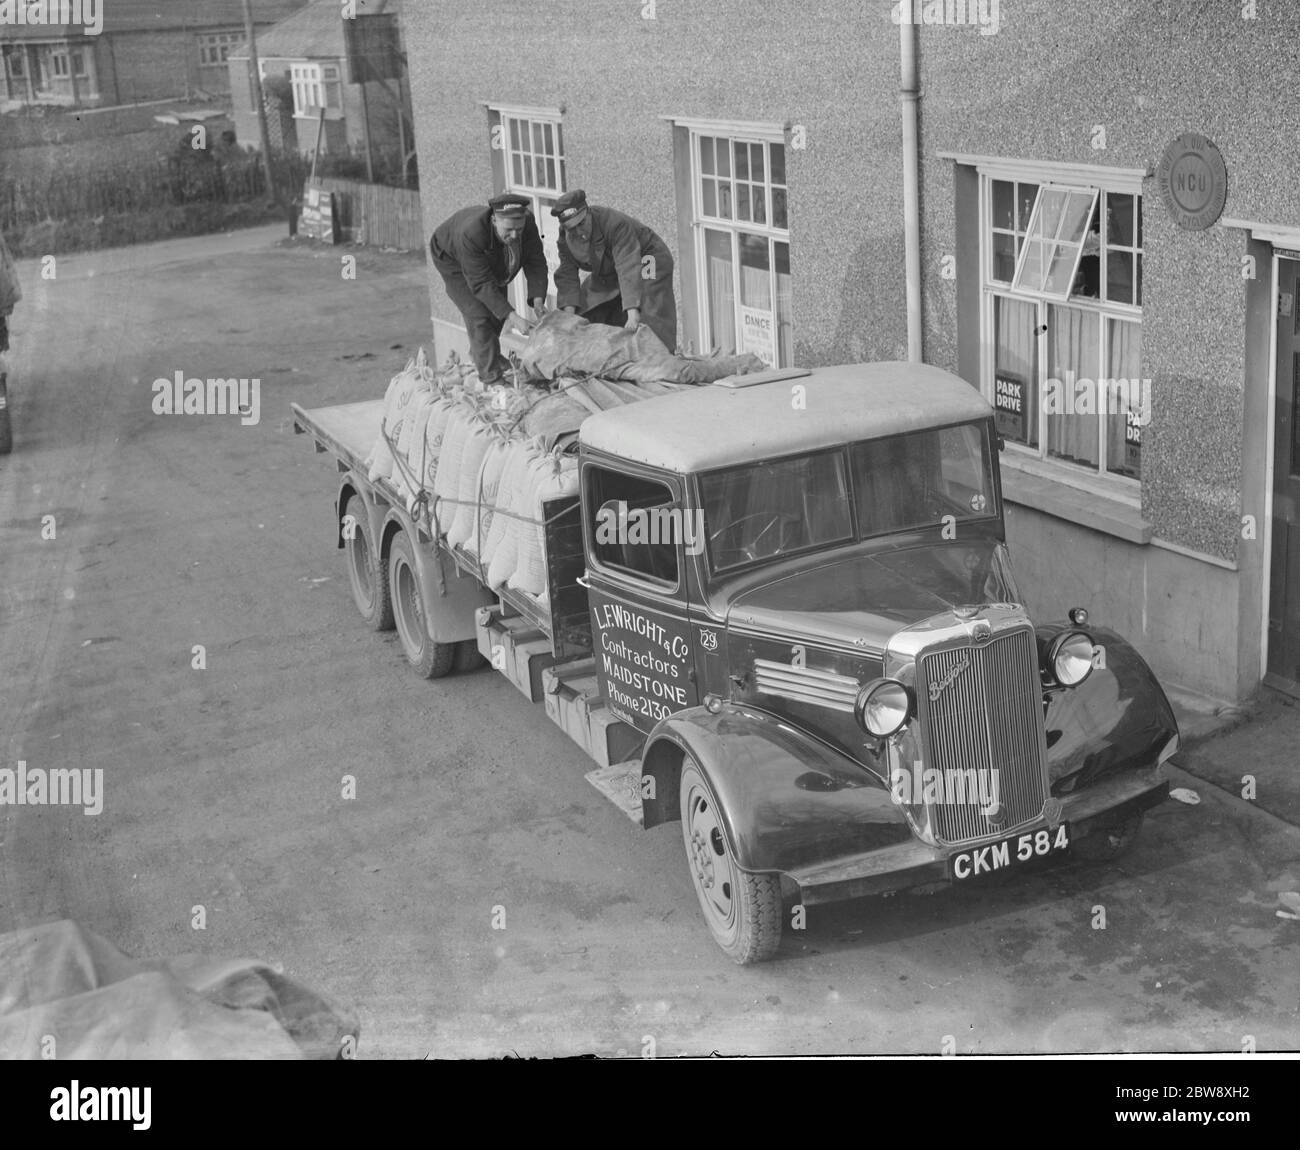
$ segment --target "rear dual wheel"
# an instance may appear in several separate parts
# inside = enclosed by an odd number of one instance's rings
[[[688,755],[682,765],[679,794],[683,839],[693,883],[706,922],[718,946],[738,964],[745,965],[772,958],[780,946],[783,906],[779,877],[771,875],[755,875],[743,871],[738,867],[713,790],[695,761]]]
[[[405,531],[398,531],[393,537],[388,557],[389,591],[398,635],[408,661],[422,678],[441,678],[450,672],[456,659],[457,647],[456,643],[439,643],[429,637],[422,595],[411,542]]]
[[[343,516],[343,531],[350,588],[357,608],[371,629],[378,631],[392,630],[395,624],[390,594],[388,563],[383,559],[372,535],[364,501],[358,494],[354,494],[348,497]]]

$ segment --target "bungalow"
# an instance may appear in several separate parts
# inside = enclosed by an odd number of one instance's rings
[[[415,151],[396,0],[358,0],[355,17],[345,20],[339,0],[314,0],[256,38],[261,80],[280,76],[293,101],[272,126],[272,142],[306,153],[315,149],[319,130],[321,154],[370,150],[374,158],[386,153],[403,161]],[[248,76],[248,53],[243,45],[230,55],[230,85],[237,140],[242,145],[258,146],[257,96]]]
[[[0,107],[20,105],[110,106],[176,97],[192,93],[221,94],[229,90],[228,56],[245,41],[242,0],[114,0],[95,4],[52,0],[6,0],[13,18],[0,22]],[[305,0],[258,0],[254,7],[255,27],[268,27],[302,6]]]

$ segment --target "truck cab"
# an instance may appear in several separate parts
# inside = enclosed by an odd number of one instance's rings
[[[585,546],[597,680],[608,709],[645,736],[640,784],[644,826],[679,819],[703,913],[721,947],[742,963],[772,954],[783,923],[781,879],[807,904],[943,881],[958,882],[1061,852],[1093,832],[1131,840],[1142,808],[1166,792],[1155,768],[1177,749],[1177,727],[1165,696],[1135,651],[1114,634],[1084,626],[1083,615],[1035,624],[1022,603],[1006,545],[993,412],[974,388],[944,372],[917,364],[849,365],[704,388],[592,416],[581,429]]]

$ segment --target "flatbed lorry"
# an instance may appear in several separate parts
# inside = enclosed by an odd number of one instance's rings
[[[396,628],[408,662],[429,679],[488,661],[570,736],[595,765],[586,777],[644,828],[678,820],[703,919],[722,950],[740,964],[771,958],[803,906],[936,884],[961,885],[1070,852],[1104,860],[1130,845],[1146,811],[1168,792],[1161,765],[1178,750],[1179,730],[1166,697],[1140,655],[1119,634],[1089,625],[1083,608],[1053,622],[1031,621],[1013,577],[1006,543],[993,410],[972,386],[934,367],[889,362],[739,376],[590,414],[577,431],[579,493],[544,505],[546,595],[490,586],[478,557],[447,543],[429,501],[412,501],[388,478],[369,479],[365,462],[383,421],[382,400],[293,412],[295,425],[336,461],[336,520],[355,604],[372,628]]]

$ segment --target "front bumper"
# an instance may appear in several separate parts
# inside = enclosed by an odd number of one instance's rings
[[[947,882],[947,858],[958,851],[967,849],[973,844],[939,848],[915,840],[788,872],[787,876],[799,885],[803,905],[814,905],[898,891],[917,886]],[[1122,817],[1159,804],[1168,794],[1168,783],[1160,766],[1128,773],[1095,785],[1080,793],[1061,797],[1060,822],[1067,822],[1080,837],[1087,832],[1089,823],[1101,816]],[[1024,829],[1030,830],[1047,825],[1044,819]]]

